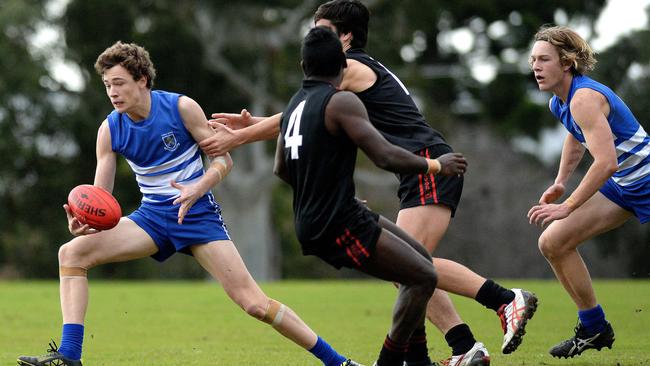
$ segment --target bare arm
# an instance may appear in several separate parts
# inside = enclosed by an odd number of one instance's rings
[[[184,216],[195,202],[212,188],[225,178],[232,168],[233,164],[230,154],[226,153],[210,159],[210,164],[204,175],[195,184],[187,185],[183,185],[171,181],[171,185],[180,190],[181,194],[172,204],[181,204],[178,216],[181,224]],[[181,117],[185,126],[196,141],[201,141],[215,134],[209,126],[203,111],[199,105],[189,97],[181,96],[179,99],[178,106]]]
[[[371,87],[377,81],[377,76],[371,68],[361,62],[351,59],[347,59],[347,68],[344,69],[344,75],[339,89],[350,91],[355,93],[359,93],[364,91]]]
[[[380,168],[399,173],[441,173],[447,175],[464,174],[467,164],[461,154],[447,154],[439,159],[426,159],[413,154],[402,148],[389,143],[369,122],[366,110],[361,101],[351,92],[340,92],[333,95],[326,108],[325,115],[325,123],[329,132],[335,135],[344,133]]]
[[[590,153],[594,159],[590,167],[578,186],[570,197],[573,201],[574,209],[581,205],[598,191],[603,185],[618,169],[617,157],[613,140],[615,140],[607,119],[609,112],[609,104],[603,95],[591,89],[579,89],[575,94],[570,107],[574,118],[582,130]]]
[[[104,188],[109,192],[113,192],[117,158],[115,152],[112,151],[111,142],[111,138],[107,120],[104,120],[100,126],[98,133],[96,144],[96,153],[97,163],[94,181],[94,185]]]
[[[282,113],[278,113],[267,118],[264,118],[253,124],[245,128],[237,131],[241,134],[241,140],[245,143],[249,143],[258,141],[269,140],[276,138],[279,135]]]
[[[586,149],[583,145],[570,134],[568,134],[564,142],[557,176],[554,183],[565,185],[568,180],[581,160]]]
[[[617,157],[613,141],[613,135],[607,120],[610,109],[607,100],[602,94],[590,89],[580,89],[575,93],[570,106],[572,115],[584,134],[586,143],[594,160],[587,172],[577,187],[567,200],[560,204],[544,204],[547,202],[539,202],[543,205],[531,208],[528,215],[530,222],[543,227],[554,220],[563,219],[594,195],[602,186],[618,169]],[[584,148],[572,137],[568,137],[564,144],[560,169],[555,183],[563,185],[575,168],[584,152]],[[549,198],[559,198],[549,195]]]
[[[213,113],[209,122],[214,123],[220,123],[230,128],[235,130],[244,128],[259,122],[264,119],[269,117],[256,117],[252,116],[248,110],[244,108],[239,114],[233,113]]]
[[[269,140],[276,138],[280,129],[281,112],[268,118],[250,117],[255,122],[241,129],[234,129],[228,126],[231,123],[225,122],[227,114],[218,114],[222,117],[210,121],[210,125],[216,133],[206,138],[199,141],[199,145],[204,152],[209,156],[222,155],[232,150],[241,145],[258,141]]]
[[[557,176],[553,184],[548,188],[544,192],[539,200],[539,204],[546,204],[556,202],[565,192],[565,184],[583,157],[585,149],[571,134],[568,134],[564,141],[560,163]]]
[[[97,163],[94,181],[94,185],[101,187],[112,193],[114,186],[114,180],[116,168],[116,155],[112,150],[110,132],[107,120],[104,120],[99,128],[96,143],[96,153]],[[83,224],[73,216],[71,211],[68,205],[64,203],[63,207],[66,213],[68,224],[68,228],[71,234],[78,236],[92,234],[99,231],[91,228],[88,224]]]
[[[283,136],[279,135],[277,140],[275,156],[274,167],[274,174],[289,184],[289,179],[286,170],[286,165],[284,159],[284,145],[285,147]]]

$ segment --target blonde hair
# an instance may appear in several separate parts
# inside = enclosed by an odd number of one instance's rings
[[[594,52],[585,40],[578,34],[570,28],[563,26],[542,26],[538,32],[534,35],[534,41],[545,41],[555,46],[559,54],[562,65],[571,65],[573,74],[585,74],[593,70],[597,61],[594,56]]]

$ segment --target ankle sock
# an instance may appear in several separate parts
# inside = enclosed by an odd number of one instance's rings
[[[397,343],[390,339],[388,335],[386,337],[378,358],[377,363],[378,366],[402,366],[405,359],[406,351],[408,347],[408,343],[403,344]]]
[[[325,341],[320,337],[318,337],[317,342],[314,347],[309,350],[313,355],[321,360],[325,366],[340,366],[347,359],[336,351]]]
[[[428,355],[427,341],[426,334],[426,330],[424,324],[416,329],[415,329],[410,338],[405,358],[405,361],[410,362],[430,362]]]
[[[445,334],[445,338],[448,344],[452,349],[452,353],[454,356],[461,355],[469,351],[474,345],[476,341],[468,325],[463,323],[456,326],[452,328]]]
[[[81,358],[83,341],[84,331],[84,325],[80,324],[64,324],[62,332],[61,344],[58,351],[66,357],[72,360],[80,360]]]
[[[501,306],[509,303],[514,300],[515,296],[514,292],[501,286],[488,278],[477,293],[475,300],[486,307],[495,311],[498,311]]]
[[[591,309],[578,311],[578,315],[580,322],[586,330],[588,334],[593,335],[604,331],[605,327],[607,323],[605,318],[605,314],[601,306],[597,304],[597,306]]]

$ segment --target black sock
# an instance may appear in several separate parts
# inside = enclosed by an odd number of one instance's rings
[[[391,340],[388,334],[386,337],[378,358],[377,363],[378,366],[402,366],[405,359],[406,350],[409,344],[400,344],[395,342]]]
[[[456,326],[451,329],[445,334],[445,338],[448,344],[452,349],[452,355],[460,355],[465,353],[469,351],[474,345],[476,341],[468,325],[463,323]]]
[[[405,360],[408,362],[417,362],[430,361],[428,354],[427,342],[425,326],[424,323],[422,326],[415,329],[410,338]]]
[[[476,296],[475,300],[486,307],[495,311],[498,311],[501,306],[509,303],[513,300],[515,296],[514,292],[501,286],[488,278],[480,288]]]

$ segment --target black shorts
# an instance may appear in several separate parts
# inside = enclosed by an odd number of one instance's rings
[[[303,246],[303,253],[307,255],[315,255],[334,267],[338,269],[345,267],[356,269],[360,268],[375,252],[376,245],[382,230],[378,223],[379,215],[365,208],[363,208],[356,212],[352,219],[346,220],[345,225],[339,226],[336,229],[328,230],[328,234],[323,236],[323,239],[310,243],[308,247]]]
[[[397,194],[400,200],[400,208],[402,209],[433,204],[442,204],[449,207],[454,217],[462,193],[463,181],[463,177],[426,174],[397,174],[400,184]],[[414,153],[427,158],[436,158],[442,155],[453,151],[451,147],[445,144],[439,144],[430,146]]]

